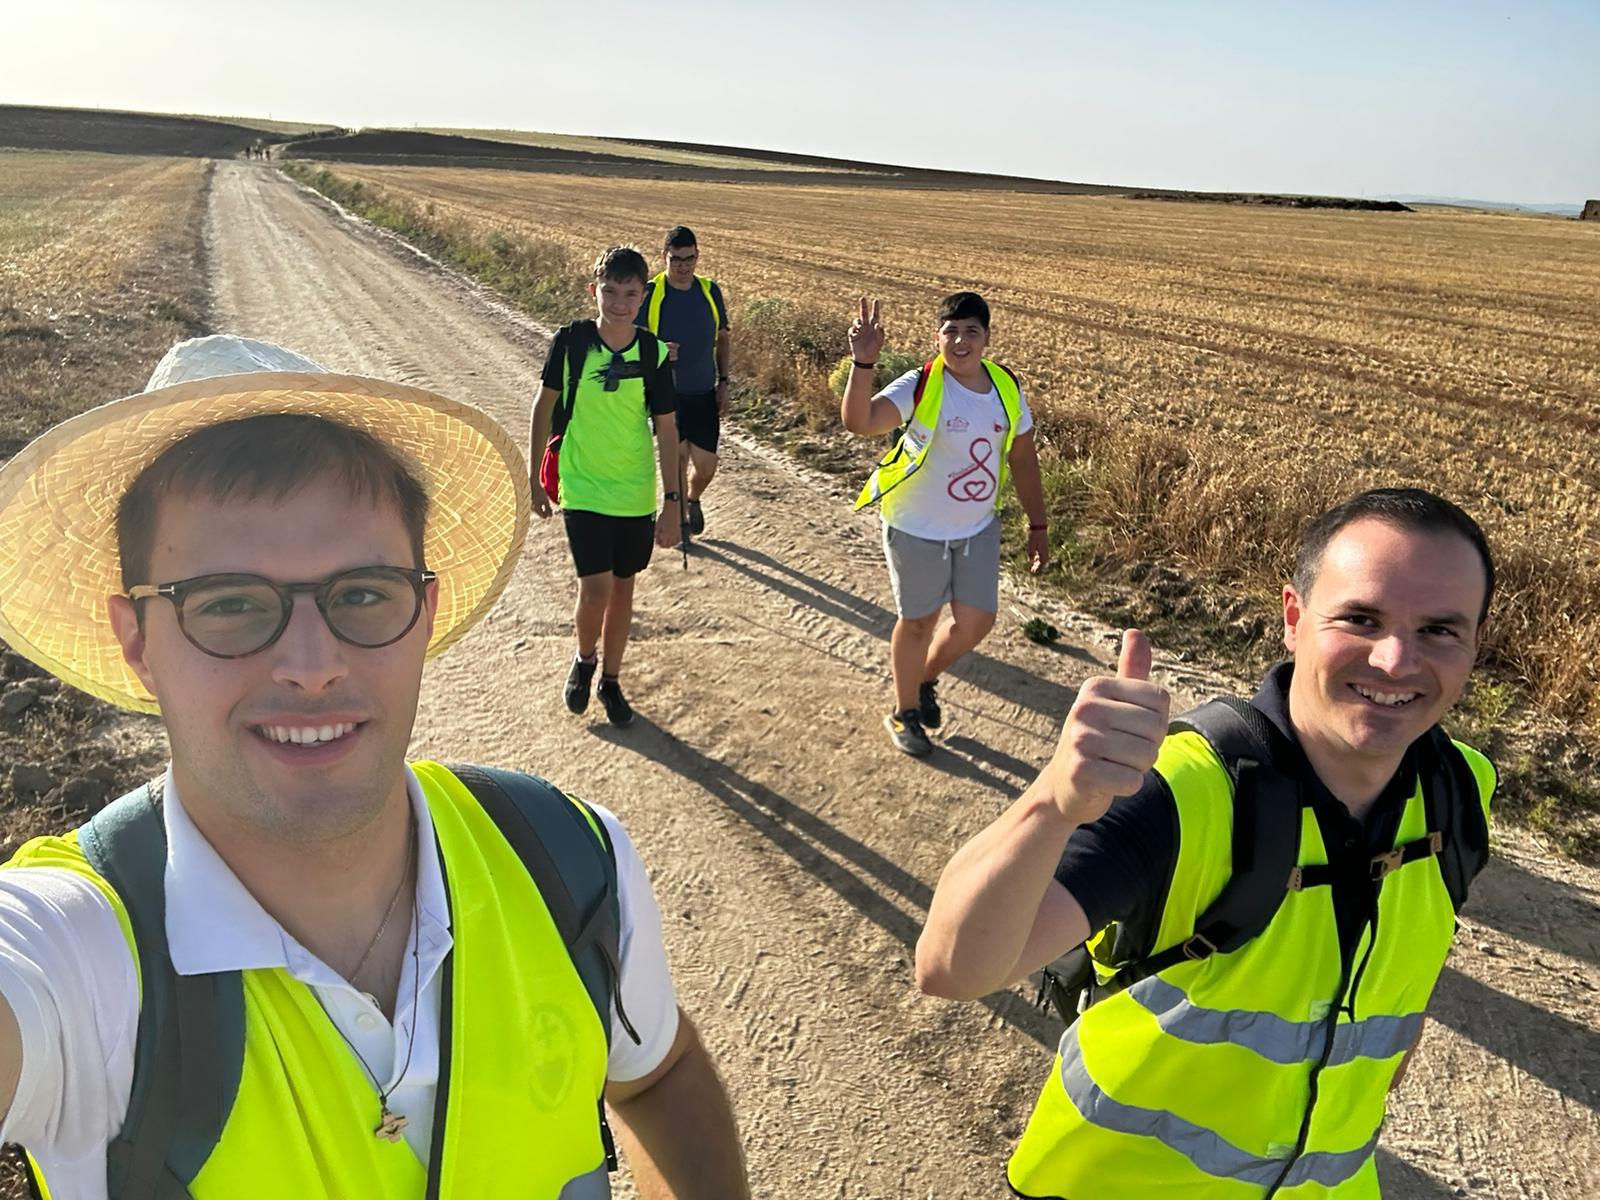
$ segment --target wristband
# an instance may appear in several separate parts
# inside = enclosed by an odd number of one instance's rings
[[[717,377],[717,383],[726,383],[730,381],[730,376],[726,374],[722,374]]]
[[[1048,524],[1029,524],[1029,532],[1042,532],[1048,530]]]
[[[868,370],[875,369],[877,362],[868,363],[858,360],[852,359],[852,365],[857,368]]]
[[[677,502],[680,498],[680,493],[676,490],[663,492],[663,499],[666,501]]]

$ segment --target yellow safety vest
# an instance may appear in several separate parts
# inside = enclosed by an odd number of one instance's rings
[[[666,288],[670,286],[667,282],[667,274],[664,272],[651,279],[651,294],[648,302],[646,320],[647,328],[653,333],[659,334],[660,316]],[[712,318],[713,341],[722,324],[722,316],[712,292],[712,280],[696,275],[695,279],[704,294]]]
[[[454,946],[441,1047],[448,1046],[437,1103],[445,1107],[442,1135],[433,1147],[440,1200],[603,1200],[611,1193],[598,1115],[607,1069],[607,1033],[535,884],[511,847],[463,783],[437,762],[414,764],[436,833],[447,879]],[[221,1137],[190,1185],[192,1200],[225,1200],[268,1195],[307,1200],[419,1200],[427,1193],[429,1173],[407,1144],[374,1137],[381,1109],[372,1083],[309,987],[280,968],[243,970],[245,1045],[239,1088]],[[87,878],[105,893],[139,962],[128,911],[110,884],[89,866],[75,832],[25,843],[8,865],[63,867]]]
[[[941,354],[925,366],[922,390],[911,416],[894,446],[878,463],[859,495],[854,507],[858,510],[881,500],[918,470],[930,449],[937,430],[942,401],[944,362]],[[996,511],[1003,506],[1005,486],[1009,477],[1009,455],[1020,419],[1020,389],[1016,379],[1005,367],[986,359],[983,363],[1002,402],[1008,425],[1002,449],[995,496]]]
[[[1330,887],[1291,890],[1266,930],[1237,950],[1172,966],[1094,1004],[1065,1032],[1053,1072],[1007,1168],[1010,1185],[1021,1197],[1042,1198],[1181,1196],[1188,1200],[1336,1197],[1345,1200],[1380,1196],[1374,1154],[1394,1073],[1422,1027],[1423,1014],[1453,938],[1456,915],[1435,855],[1397,867],[1378,884],[1377,918],[1363,933],[1347,972],[1340,958]],[[1233,802],[1229,773],[1203,736],[1183,731],[1166,739],[1156,765],[1176,801],[1179,823],[1178,854],[1154,949],[1180,945],[1194,933],[1195,920],[1221,891],[1230,873]],[[1329,861],[1313,811],[1302,809],[1298,865],[1325,865]],[[1428,837],[1420,780],[1403,812],[1394,845]],[[1481,754],[1457,743],[1471,768],[1487,818],[1495,770]]]

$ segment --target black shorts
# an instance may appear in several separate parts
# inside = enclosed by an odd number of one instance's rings
[[[608,572],[620,578],[631,577],[647,567],[653,552],[656,520],[654,516],[618,517],[581,510],[564,510],[565,527],[577,576],[582,577]]]
[[[678,394],[677,399],[677,426],[680,439],[687,441],[714,455],[717,451],[720,431],[720,418],[715,391],[698,394]]]

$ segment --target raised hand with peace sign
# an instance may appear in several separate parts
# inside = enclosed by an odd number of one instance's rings
[[[886,342],[886,332],[881,319],[881,301],[862,297],[859,301],[859,313],[849,326],[848,335],[852,363],[841,405],[841,421],[847,431],[865,436],[878,436],[897,428],[903,420],[893,400],[881,395],[876,396],[876,364]]]
[[[869,300],[862,296],[859,301],[859,314],[850,326],[848,337],[852,358],[856,364],[875,364],[886,342],[886,332],[881,322],[880,309],[881,302],[877,299]]]

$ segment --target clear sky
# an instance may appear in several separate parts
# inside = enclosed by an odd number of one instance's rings
[[[7,0],[0,40],[0,101],[261,116],[355,125],[498,127],[714,142],[903,163],[1125,185],[1350,194],[1414,193],[1541,203],[1600,197],[1600,0],[1225,2],[1165,0],[918,0],[805,0],[785,6],[732,0],[515,2],[507,0]]]

